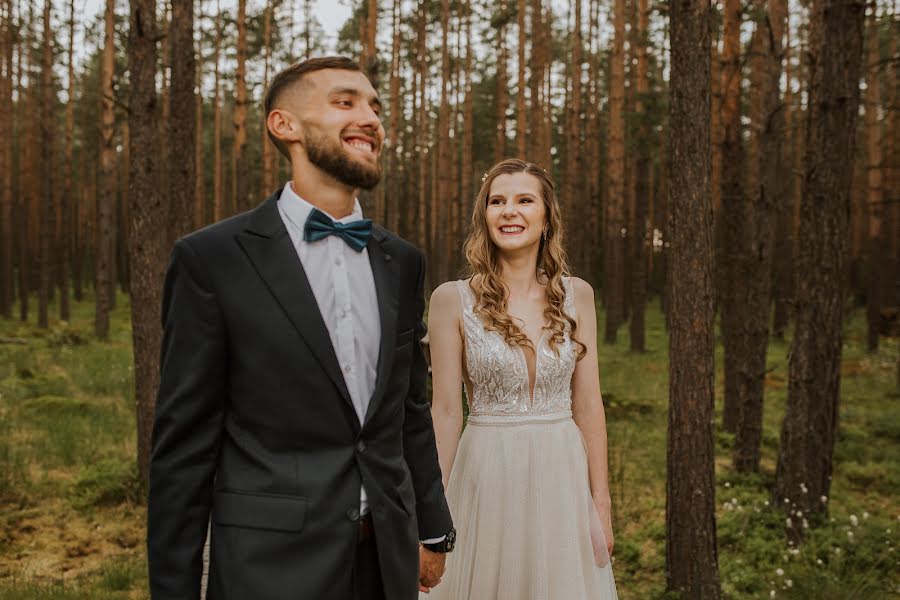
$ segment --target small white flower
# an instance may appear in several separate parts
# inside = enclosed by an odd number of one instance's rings
[[[823,495],[820,498],[821,503],[825,504],[829,501],[828,500],[827,496]]]
[[[790,518],[787,518],[786,521],[786,527],[788,528],[792,528],[792,522]]]
[[[767,500],[764,501],[764,506],[769,506],[769,501]]]
[[[818,565],[822,565],[824,564],[822,560],[821,559],[817,559],[816,562]]]
[[[853,539],[853,532],[851,531],[847,531],[847,535],[848,539]]]
[[[806,485],[803,483],[801,483],[800,486],[802,493],[806,494],[807,492],[808,494],[808,489]]]
[[[724,485],[725,488],[730,488],[731,486],[730,482],[725,482]]]
[[[776,571],[775,570],[777,576],[782,577],[784,574],[784,570],[781,568],[777,568]]]
[[[774,598],[776,596],[776,592],[773,588],[773,590],[770,590],[770,598]]]
[[[809,524],[807,520],[808,519],[803,518],[802,521],[802,525],[803,529],[807,529],[809,528]]]
[[[863,519],[865,520],[869,518],[869,513],[865,511],[862,514]]]
[[[785,583],[788,588],[792,587],[793,583],[791,579],[787,579],[786,578]]]
[[[857,527],[859,522],[859,521],[856,515],[851,514],[849,520],[850,518],[850,522],[853,527]]]

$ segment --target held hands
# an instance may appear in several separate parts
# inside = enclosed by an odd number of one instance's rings
[[[445,569],[446,554],[433,552],[424,548],[420,544],[420,591],[427,593],[440,582]]]

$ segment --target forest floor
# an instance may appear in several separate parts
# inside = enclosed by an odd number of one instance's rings
[[[145,510],[137,482],[130,323],[126,296],[119,296],[108,342],[93,340],[92,302],[75,304],[71,323],[52,320],[50,330],[40,330],[32,322],[0,321],[0,600],[100,600],[148,598],[144,535]],[[769,351],[761,474],[739,475],[730,467],[733,437],[720,431],[716,436],[718,557],[725,599],[784,598],[827,600],[874,600],[900,597],[900,415],[900,401],[895,372],[899,339],[884,340],[877,354],[865,353],[865,315],[859,308],[848,315],[844,348],[839,432],[828,519],[812,524],[801,547],[788,545],[782,513],[769,505],[787,389],[787,341],[772,340]],[[657,303],[647,313],[647,353],[629,353],[627,328],[621,328],[617,345],[600,347],[601,382],[608,418],[610,469],[616,543],[614,568],[621,600],[665,598],[665,471],[668,388],[666,336]],[[716,387],[720,405],[722,390],[722,351],[719,343]]]

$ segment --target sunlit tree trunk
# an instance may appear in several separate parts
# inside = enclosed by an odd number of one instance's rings
[[[520,158],[526,158],[526,143],[528,129],[525,92],[526,86],[525,70],[526,60],[526,0],[517,0],[518,65],[517,74],[516,123],[516,156]]]
[[[51,0],[45,0],[43,14],[43,29],[40,98],[41,180],[40,184],[41,194],[41,206],[39,254],[40,274],[38,326],[46,329],[49,325],[48,304],[51,289],[52,252],[56,236],[54,190],[54,118],[53,113],[54,95],[52,76],[53,72],[53,52],[52,47],[53,33],[51,25]]]
[[[408,201],[408,196],[402,193],[404,181],[400,171],[400,126],[401,116],[405,103],[400,91],[401,45],[401,0],[393,0],[391,16],[392,28],[392,47],[389,85],[391,106],[389,115],[387,159],[387,176],[392,185],[393,196],[389,205],[386,200],[384,191],[379,197],[381,204],[381,219],[388,224],[388,228],[395,233],[399,232],[401,211],[403,207],[404,201]]]
[[[196,127],[194,149],[195,171],[196,175],[195,180],[193,221],[194,229],[199,229],[207,223],[206,208],[206,197],[203,134],[203,91],[202,87],[203,77],[203,62],[202,41],[198,40],[196,50],[196,84],[198,92],[195,96]],[[202,28],[203,14],[203,0],[199,0],[198,20]]]
[[[495,132],[493,154],[493,162],[496,163],[506,157],[506,137],[508,98],[508,49],[506,41],[507,0],[500,0],[498,9],[502,15],[500,23],[496,30],[497,60],[495,103]]]
[[[222,108],[220,72],[221,68],[220,57],[223,33],[221,20],[222,16],[220,1],[217,0],[215,23],[216,31],[214,53],[214,92],[213,99],[214,121],[213,144],[213,180],[214,184],[213,203],[213,222],[217,222],[225,217],[224,196],[223,184],[224,180],[222,158]]]
[[[14,297],[13,221],[13,133],[14,129],[12,96],[13,78],[13,8],[11,0],[1,0],[0,5],[0,68],[0,169],[3,173],[0,177],[0,251],[0,316],[11,320]]]
[[[630,346],[632,351],[643,352],[645,348],[645,325],[644,320],[646,307],[647,273],[646,251],[650,238],[647,216],[649,200],[649,177],[651,169],[649,129],[645,103],[645,97],[648,91],[647,68],[647,39],[649,12],[647,0],[637,0],[638,24],[636,36],[636,89],[635,110],[641,123],[638,133],[637,154],[633,176],[635,180],[635,193],[634,214],[631,241],[631,301]]]
[[[276,190],[277,184],[276,178],[277,172],[277,152],[268,135],[267,128],[264,122],[261,131],[261,140],[263,171],[262,182],[259,199],[265,198]],[[272,16],[273,7],[271,3],[267,1],[263,15],[263,42],[264,64],[263,85],[264,89],[268,90],[270,77],[272,46]]]

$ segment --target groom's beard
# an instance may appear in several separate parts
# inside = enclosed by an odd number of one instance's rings
[[[371,190],[379,183],[381,175],[381,165],[377,160],[374,165],[366,164],[352,157],[339,140],[336,145],[328,136],[316,133],[314,125],[305,124],[304,130],[308,133],[304,136],[303,144],[308,158],[311,163],[346,185],[367,190]]]

